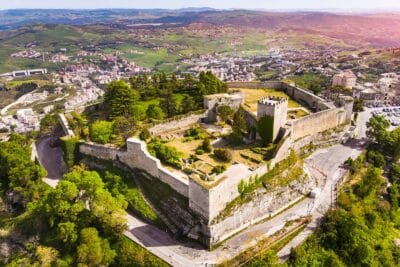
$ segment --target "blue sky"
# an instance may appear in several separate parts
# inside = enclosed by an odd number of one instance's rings
[[[392,9],[390,8],[400,9],[400,0],[332,0],[328,1],[320,0],[0,0],[0,9],[27,8],[117,8],[173,8],[196,7],[211,7],[223,9],[235,8],[258,9],[337,9]]]

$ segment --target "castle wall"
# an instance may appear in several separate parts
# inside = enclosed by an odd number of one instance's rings
[[[282,87],[283,89],[286,93],[288,95],[299,103],[307,106],[315,111],[320,111],[325,110],[330,108],[326,103],[326,101],[320,97],[317,96],[311,92],[305,89],[300,88],[286,83],[282,83]]]
[[[103,145],[87,143],[80,145],[80,153],[90,156],[105,160],[113,161],[117,160],[125,164],[132,169],[140,169],[157,178],[161,181],[171,186],[176,191],[187,198],[189,194],[188,186],[189,186],[188,180],[164,168],[158,159],[150,155],[147,151],[145,143],[135,139],[127,139],[127,150],[121,150]]]
[[[118,154],[122,153],[124,152],[114,148],[103,145],[92,143],[84,143],[79,146],[79,150],[82,154],[91,156],[104,160],[108,161],[112,161],[116,160]]]
[[[285,129],[286,131],[284,136],[282,140],[278,145],[279,145],[278,149],[275,154],[273,159],[272,159],[270,168],[274,168],[272,167],[275,166],[275,164],[287,158],[289,154],[291,149],[292,149],[293,141],[291,134],[287,129]]]
[[[283,88],[283,82],[279,81],[270,81],[260,82],[257,81],[253,82],[232,82],[228,83],[228,87],[231,88],[244,88],[257,89],[270,88],[280,90]]]
[[[262,176],[278,162],[285,159],[296,141],[307,144],[310,138],[316,134],[348,122],[350,112],[350,102],[345,102],[345,107],[339,108],[332,108],[322,99],[300,88],[280,82],[268,82],[262,83],[256,82],[254,83],[238,83],[230,84],[230,87],[243,88],[272,88],[285,90],[288,95],[300,102],[315,108],[318,112],[290,122],[285,128],[286,132],[273,159],[268,166],[264,164],[255,170],[250,170],[247,166],[240,164],[232,165],[216,179],[215,185],[208,188],[197,181],[164,168],[158,159],[148,153],[145,143],[132,138],[127,140],[127,150],[122,150],[106,146],[93,144],[84,144],[80,146],[80,153],[106,160],[119,161],[134,169],[142,169],[150,175],[171,186],[175,191],[188,198],[190,210],[202,219],[197,233],[205,244],[212,245],[221,241],[250,225],[278,212],[290,203],[299,199],[302,195],[291,187],[280,188],[273,192],[265,192],[255,197],[253,201],[238,208],[233,215],[219,221],[215,220],[221,212],[225,209],[227,205],[239,196],[238,185],[242,179],[245,183],[257,175]],[[149,130],[154,134],[187,127],[198,122],[205,114],[189,115],[179,120],[157,125]],[[305,192],[313,186],[312,181],[303,181],[295,185]],[[247,114],[246,120],[250,121],[255,126],[257,117],[252,114]],[[281,111],[284,115],[286,121],[286,112]],[[181,216],[173,214],[169,216]]]
[[[210,222],[226,207],[226,205],[239,196],[238,185],[241,180],[248,182],[251,177],[255,177],[257,175],[261,176],[267,172],[267,168],[266,164],[253,171],[249,170],[247,166],[240,164],[236,164],[229,167],[227,171],[223,173],[220,177],[217,177],[217,184],[209,189],[205,188],[192,179],[189,180],[189,207],[196,212],[207,221]]]
[[[172,120],[161,124],[158,124],[150,128],[149,130],[152,135],[156,135],[160,134],[164,132],[172,131],[186,128],[199,122],[202,118],[206,117],[206,113],[203,113],[199,114],[192,114],[176,120]]]
[[[274,191],[266,192],[265,189],[258,189],[252,201],[245,204],[237,208],[232,215],[209,226],[209,233],[211,237],[210,243],[215,244],[221,242],[251,225],[255,224],[269,217],[272,217],[299,200],[306,194],[312,191],[312,189],[316,187],[315,180],[311,177],[307,177],[305,180],[301,179],[295,181],[288,186],[276,188]]]
[[[297,140],[306,136],[315,134],[329,129],[334,128],[342,124],[346,123],[346,113],[344,108],[333,108],[335,109],[330,109],[318,112],[301,118],[296,120],[292,121],[292,136],[293,140]]]

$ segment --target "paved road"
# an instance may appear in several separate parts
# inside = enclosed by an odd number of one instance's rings
[[[235,256],[253,246],[259,241],[273,234],[283,228],[286,222],[295,219],[312,214],[314,219],[301,233],[279,252],[279,256],[284,259],[288,256],[291,247],[295,247],[305,240],[315,229],[318,222],[331,204],[331,187],[341,178],[343,169],[339,168],[349,156],[355,158],[361,153],[363,141],[361,141],[365,136],[365,124],[371,115],[368,111],[360,114],[359,138],[345,145],[339,144],[326,149],[317,150],[306,162],[306,168],[309,173],[324,182],[321,193],[314,199],[304,199],[285,211],[269,220],[250,227],[228,240],[220,247],[210,252],[193,242],[180,243],[161,230],[131,215],[127,215],[128,229],[125,233],[127,237],[141,245],[165,261],[174,266],[207,266],[220,263]],[[46,139],[38,143],[38,150],[41,164],[47,169],[50,175],[55,178],[49,181],[56,184],[61,172],[55,169],[60,166],[56,158],[61,156],[57,149],[51,149],[48,145],[50,141]]]
[[[366,144],[366,124],[371,116],[371,112],[368,110],[360,114],[359,119],[358,135],[356,139],[344,144],[338,144],[328,148],[318,150],[309,157],[305,162],[306,168],[310,170],[311,174],[315,177],[326,177],[326,182],[321,192],[315,200],[313,209],[312,210],[312,220],[306,228],[280,251],[279,250],[278,255],[282,260],[286,260],[290,254],[291,248],[300,245],[308,236],[312,234],[325,213],[332,205],[333,194],[332,190],[343,176],[345,171],[342,167],[345,160],[349,157],[355,159],[361,154]]]
[[[60,146],[51,147],[51,143],[54,137],[44,137],[39,139],[36,143],[36,149],[40,164],[47,170],[48,174],[46,179],[53,184],[57,181],[61,179],[63,175],[62,170],[64,169],[63,165],[62,150]]]

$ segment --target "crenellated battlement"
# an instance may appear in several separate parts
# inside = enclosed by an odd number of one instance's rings
[[[257,102],[260,104],[270,106],[274,106],[286,103],[288,103],[288,98],[282,97],[271,96],[267,96],[262,98]]]

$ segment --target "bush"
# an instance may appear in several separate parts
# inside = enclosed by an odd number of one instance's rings
[[[196,154],[199,155],[203,155],[205,152],[203,149],[199,148],[197,149],[196,150]]]
[[[90,132],[91,140],[97,143],[104,144],[105,144],[109,142],[113,133],[113,124],[112,122],[104,121],[96,121],[91,125],[90,130]]]
[[[146,128],[145,128],[140,132],[139,137],[141,140],[145,141],[151,138],[151,135],[148,129]]]
[[[176,148],[167,146],[157,139],[155,139],[150,142],[148,146],[148,151],[154,156],[158,158],[162,162],[165,164],[169,165],[178,169],[181,169],[182,165],[181,163],[181,159],[182,155],[181,154]]]
[[[232,145],[238,146],[243,144],[243,135],[241,131],[235,128],[232,133],[228,136],[228,142]]]
[[[212,173],[218,175],[226,171],[226,169],[227,169],[225,165],[219,165],[215,166],[212,170]]]
[[[221,120],[225,122],[227,122],[233,119],[233,116],[234,112],[230,106],[225,105],[217,107],[217,113]]]
[[[189,129],[185,132],[184,137],[189,138],[190,138],[191,136],[192,140],[197,140],[201,138],[202,138],[203,133],[201,129],[202,128],[196,127],[195,128]]]
[[[369,162],[375,166],[375,167],[380,168],[386,165],[386,162],[383,154],[378,151],[374,150],[369,150],[367,153],[367,158],[368,162]]]
[[[212,151],[212,146],[210,140],[207,138],[205,139],[204,140],[201,147],[202,150],[207,153],[211,153]]]
[[[215,157],[219,160],[225,162],[230,162],[232,159],[232,155],[230,151],[226,149],[215,149],[214,152]]]

